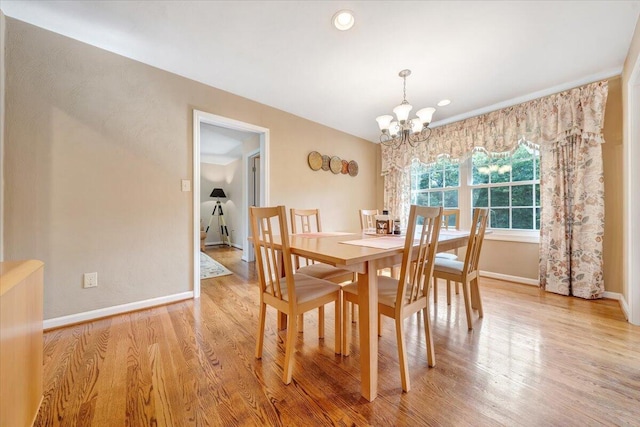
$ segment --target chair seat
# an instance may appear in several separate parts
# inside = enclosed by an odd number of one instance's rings
[[[461,275],[464,268],[464,263],[461,261],[443,258],[435,258],[434,267],[434,272],[442,272]]]
[[[342,286],[327,281],[302,274],[294,274],[296,301],[299,305],[300,304],[313,300],[340,290]],[[282,286],[282,291],[283,299],[287,300],[287,294],[286,281]]]
[[[395,303],[398,290],[398,280],[387,276],[382,276],[378,275],[378,303],[391,307],[395,307]],[[354,295],[358,295],[357,288],[357,282],[346,285],[342,288],[344,292]]]
[[[312,277],[320,279],[329,280],[336,277],[347,275],[353,275],[352,271],[331,266],[327,264],[319,263],[316,263],[301,267],[297,271],[296,269],[296,274],[301,274]]]
[[[441,252],[443,253],[436,253],[435,257],[438,258],[453,260],[457,260],[458,259],[458,255],[451,253],[445,252]]]

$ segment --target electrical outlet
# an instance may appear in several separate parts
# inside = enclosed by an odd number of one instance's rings
[[[189,180],[182,180],[181,183],[181,189],[183,192],[187,192],[191,191],[191,181]]]
[[[83,288],[88,288],[97,287],[98,283],[97,272],[92,272],[94,273],[85,273],[84,276]]]

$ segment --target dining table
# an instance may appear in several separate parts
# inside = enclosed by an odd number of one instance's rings
[[[405,236],[371,234],[366,232],[351,233],[341,232],[320,232],[316,233],[290,234],[290,246],[291,254],[353,271],[358,274],[358,286],[359,308],[358,315],[361,375],[361,395],[369,401],[373,401],[377,395],[378,371],[378,315],[377,311],[378,301],[378,270],[401,264],[404,248]],[[437,251],[444,252],[465,246],[469,240],[470,231],[458,230],[440,230]],[[278,329],[286,329],[286,315],[281,313],[278,317]],[[472,295],[473,306],[476,306],[477,295]]]

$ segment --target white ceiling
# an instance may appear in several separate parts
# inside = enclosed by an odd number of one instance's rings
[[[375,142],[379,134],[374,117],[387,113],[402,100],[402,81],[396,74],[405,67],[413,71],[407,82],[407,99],[416,109],[434,105],[445,97],[454,101],[448,107],[439,107],[434,116],[434,125],[450,122],[467,116],[620,73],[640,11],[639,1],[558,1],[532,2],[498,1],[238,1],[228,2],[180,1],[1,1],[0,6],[6,15],[286,111]],[[343,7],[355,11],[356,23],[353,29],[342,33],[331,26],[332,15]]]
[[[243,142],[256,135],[250,132],[246,132],[225,128],[204,123],[200,123],[200,146],[201,162],[206,163],[220,165],[226,165],[242,157],[243,149]]]

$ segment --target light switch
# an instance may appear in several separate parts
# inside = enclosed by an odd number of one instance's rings
[[[191,184],[190,180],[182,180],[182,190],[183,192],[187,192],[191,191]]]

